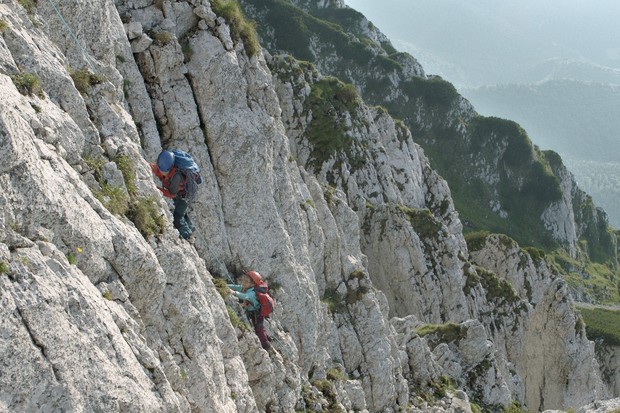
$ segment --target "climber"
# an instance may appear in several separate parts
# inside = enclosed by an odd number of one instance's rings
[[[161,181],[163,187],[158,187],[165,197],[173,199],[174,206],[173,217],[173,226],[179,230],[180,236],[184,239],[189,240],[195,228],[190,219],[187,213],[188,208],[196,193],[197,187],[202,181],[199,168],[188,153],[175,149],[170,150],[163,150],[159,155],[156,163],[151,164],[152,171]]]
[[[255,271],[249,271],[241,276],[241,284],[228,284],[229,289],[228,293],[237,297],[242,302],[248,317],[254,327],[255,332],[259,339],[262,347],[268,351],[270,347],[269,339],[264,326],[265,313],[267,316],[271,309],[266,307],[269,303],[266,302],[262,305],[266,308],[261,308],[261,303],[257,294],[263,294],[268,295],[265,293],[257,293],[256,289],[260,286],[265,289],[266,284],[259,273]],[[271,301],[271,305],[273,305],[273,298]]]

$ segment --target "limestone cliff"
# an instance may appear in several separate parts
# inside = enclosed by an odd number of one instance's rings
[[[320,72],[353,84],[367,102],[387,108],[391,115],[401,119],[411,131],[417,143],[423,147],[435,168],[450,184],[454,202],[460,212],[464,227],[469,230],[486,230],[505,233],[524,244],[546,249],[564,247],[575,257],[583,250],[596,262],[617,264],[616,234],[609,228],[605,214],[594,206],[590,197],[579,190],[557,154],[535,147],[523,129],[513,121],[479,115],[449,81],[426,73],[414,57],[396,50],[385,36],[361,14],[338,1],[315,2],[299,0],[239,0],[249,15],[261,23],[258,27],[264,45],[273,54],[286,53],[314,64]],[[287,21],[294,21],[299,23],[290,26]]]
[[[574,314],[564,283],[542,262],[535,262],[513,242],[494,235],[468,247],[447,183],[437,173],[406,127],[379,108],[368,107],[351,88],[296,59],[250,51],[219,2],[151,0],[10,1],[0,4],[0,265],[0,411],[215,412],[372,411],[470,411],[470,400],[491,411],[517,401],[531,409],[576,408],[606,396],[593,350]],[[194,245],[180,239],[171,222],[170,206],[157,190],[148,165],[163,146],[190,150],[202,167],[205,180],[190,213],[198,229]],[[278,304],[269,326],[274,351],[263,351],[238,303],[218,294],[218,287],[245,268],[258,269],[273,287]],[[325,130],[333,139],[324,147]]]

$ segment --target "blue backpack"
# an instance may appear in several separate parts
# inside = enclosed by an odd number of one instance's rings
[[[175,155],[174,164],[187,178],[185,190],[187,199],[191,201],[194,197],[197,189],[197,185],[202,183],[202,178],[200,174],[200,169],[189,153],[178,149],[172,149],[171,152]]]

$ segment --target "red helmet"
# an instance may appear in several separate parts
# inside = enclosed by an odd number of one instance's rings
[[[246,274],[249,278],[250,277],[255,284],[260,284],[258,283],[262,282],[262,276],[256,271],[252,271],[254,270],[246,272]]]

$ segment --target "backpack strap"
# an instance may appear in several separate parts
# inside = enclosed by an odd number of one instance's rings
[[[198,184],[199,184],[198,179],[195,172],[189,169],[178,169],[186,178],[185,187],[185,194],[183,198],[189,203],[193,201],[197,192]]]

